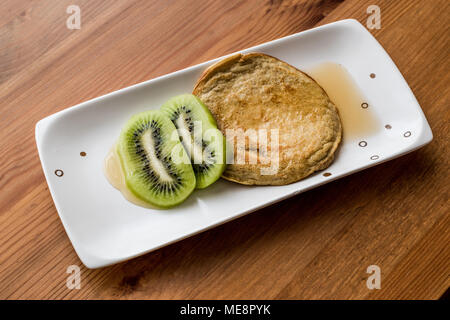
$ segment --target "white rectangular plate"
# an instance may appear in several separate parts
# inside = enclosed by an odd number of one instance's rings
[[[326,177],[319,173],[299,182],[284,186],[251,187],[220,180],[205,190],[197,190],[181,205],[169,210],[154,210],[138,207],[125,200],[120,193],[109,184],[102,172],[102,165],[105,155],[117,138],[122,126],[133,114],[146,110],[159,108],[168,98],[178,94],[190,92],[203,70],[217,59],[123,89],[64,110],[39,121],[36,126],[36,140],[43,169],[57,210],[67,233],[79,257],[88,268],[102,267],[135,257],[221,224],[273,203],[339,178],[394,158],[421,147],[432,140],[432,132],[416,99],[395,65],[381,46],[363,26],[354,20],[343,20],[253,47],[241,52],[263,52],[278,58],[302,70],[327,61],[341,64],[347,69],[370,103],[371,108],[380,122],[380,129],[368,136],[360,137],[369,144],[364,148],[359,147],[357,141],[344,141],[333,164],[326,170],[333,175]],[[60,177],[55,174],[55,170],[62,170],[64,174]],[[384,124],[391,124],[392,130],[385,130]],[[79,155],[81,151],[88,153],[84,158]],[[372,73],[376,74],[375,80],[368,76]]]

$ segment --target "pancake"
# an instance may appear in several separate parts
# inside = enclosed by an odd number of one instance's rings
[[[205,103],[216,120],[218,127],[226,137],[233,163],[228,165],[222,177],[228,180],[247,185],[281,185],[293,183],[310,175],[314,172],[326,168],[331,164],[342,137],[342,127],[338,112],[326,93],[311,77],[290,65],[273,57],[258,53],[232,55],[211,66],[202,74],[192,92]],[[237,139],[244,133],[244,144]]]

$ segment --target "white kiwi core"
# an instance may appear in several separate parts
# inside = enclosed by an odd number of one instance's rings
[[[143,148],[149,160],[152,167],[159,176],[162,181],[169,182],[173,182],[174,180],[169,173],[163,162],[158,158],[156,154],[155,141],[153,136],[151,130],[147,130],[142,137],[142,142]]]

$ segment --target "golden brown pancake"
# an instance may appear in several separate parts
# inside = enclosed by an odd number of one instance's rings
[[[258,53],[238,54],[224,59],[209,67],[202,75],[195,86],[193,93],[205,103],[215,118],[219,128],[229,141],[234,141],[234,164],[229,164],[223,175],[225,179],[248,185],[282,185],[295,182],[329,166],[333,160],[335,152],[341,140],[342,128],[337,109],[325,92],[312,78],[290,65],[273,57]],[[239,135],[239,129],[246,133],[245,144],[240,144],[234,135]],[[266,140],[258,135],[260,128],[267,131],[262,131],[262,135],[266,132]],[[242,158],[236,158],[239,153]]]

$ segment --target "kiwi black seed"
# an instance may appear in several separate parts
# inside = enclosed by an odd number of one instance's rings
[[[177,129],[182,143],[191,160],[196,179],[196,188],[204,188],[215,182],[221,176],[226,166],[225,159],[225,141],[223,135],[217,128],[216,122],[208,109],[196,96],[189,94],[183,94],[170,99],[161,107],[161,111],[165,113],[171,120]],[[197,126],[200,130],[196,131]]]
[[[125,181],[128,188],[137,198],[159,207],[170,207],[178,204],[186,199],[196,186],[195,175],[188,156],[177,136],[175,126],[160,110],[152,110],[135,115],[128,121],[122,130],[117,146],[117,150],[125,177]],[[173,151],[178,151],[177,162],[172,159]]]

